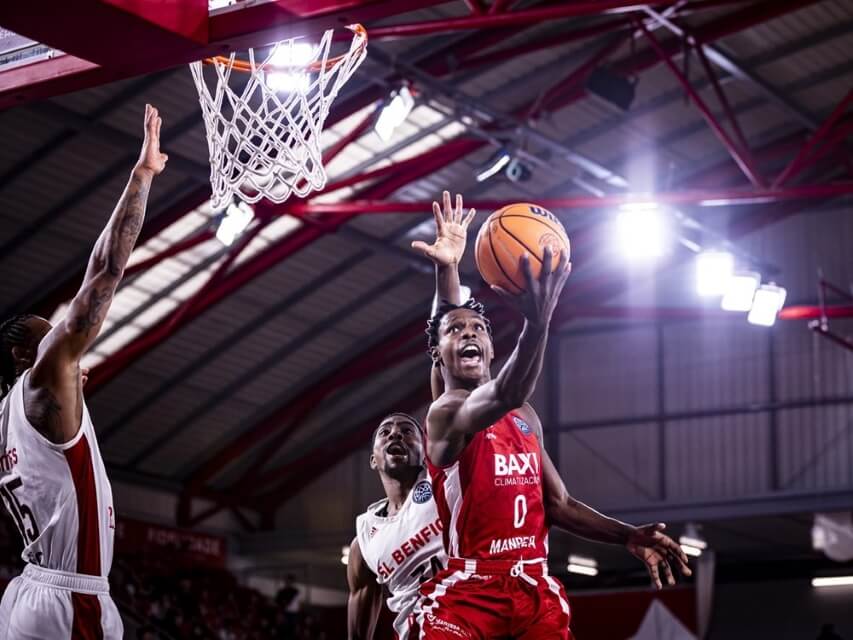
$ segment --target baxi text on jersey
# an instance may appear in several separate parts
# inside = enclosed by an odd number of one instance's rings
[[[494,462],[495,486],[513,486],[531,484],[538,484],[540,480],[539,475],[540,468],[538,453],[510,453],[508,454],[494,454]]]
[[[442,527],[441,519],[436,519],[434,522],[424,527],[413,536],[391,552],[390,556],[391,560],[381,560],[378,565],[377,570],[380,577],[386,579],[392,574],[395,568],[403,564],[407,558],[414,554],[419,549],[426,546],[429,542],[430,538],[441,535]]]

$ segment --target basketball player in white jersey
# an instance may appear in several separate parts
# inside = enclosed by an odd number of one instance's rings
[[[109,595],[108,576],[112,560],[115,517],[112,494],[92,423],[82,392],[81,358],[97,337],[143,223],[148,193],[153,177],[162,171],[168,158],[158,149],[161,120],[156,109],[146,104],[144,124],[145,132],[141,153],[122,196],[93,249],[81,288],[71,302],[66,315],[55,327],[43,318],[29,315],[14,316],[0,325],[0,493],[25,542],[22,557],[27,563],[22,575],[10,582],[0,603],[0,640],[118,640],[124,636],[120,616]]]
[[[386,494],[385,498],[371,505],[356,521],[356,536],[351,545],[347,572],[350,594],[348,605],[348,626],[350,640],[369,640],[373,638],[383,599],[383,586],[388,592],[387,606],[396,616],[393,625],[395,637],[401,640],[418,637],[412,631],[420,584],[445,567],[440,520],[433,501],[430,481],[424,463],[424,438],[422,430],[414,418],[402,413],[393,413],[383,419],[375,433],[370,464],[379,473]]]
[[[348,605],[349,640],[373,638],[382,603],[383,586],[389,591],[388,608],[395,613],[394,632],[399,640],[418,637],[414,622],[419,597],[418,587],[446,565],[439,517],[433,500],[430,478],[424,465],[424,434],[414,418],[402,413],[393,413],[382,420],[374,435],[370,464],[380,475],[386,497],[370,506],[356,521],[356,537],[351,544],[347,572],[350,594]],[[444,210],[436,203],[432,203],[436,226],[436,241],[431,246],[419,241],[412,244],[436,263],[436,291],[438,306],[446,302],[460,304],[458,262],[464,254],[467,229],[475,214],[474,209],[463,215],[461,196],[457,196],[455,209],[451,207],[449,192],[443,192]],[[443,391],[441,380],[436,378],[439,369],[434,368],[432,384],[434,399]]]

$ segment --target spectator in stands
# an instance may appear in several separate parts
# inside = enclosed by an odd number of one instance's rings
[[[299,589],[294,583],[294,577],[291,573],[285,576],[283,586],[276,595],[275,601],[280,610],[284,612],[285,621],[285,625],[292,630],[295,629],[298,616],[301,606],[301,597]]]

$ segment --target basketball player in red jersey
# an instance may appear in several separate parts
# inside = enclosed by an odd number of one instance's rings
[[[112,559],[115,518],[111,489],[97,443],[95,431],[82,394],[83,373],[78,365],[82,356],[97,337],[143,223],[148,193],[154,176],[163,171],[167,158],[159,149],[161,120],[156,109],[146,104],[142,150],[122,196],[93,249],[81,288],[71,301],[66,316],[54,327],[44,318],[28,315],[13,316],[0,325],[0,448],[9,463],[0,469],[0,493],[24,540],[23,558],[27,563],[23,573],[8,585],[0,606],[0,639],[28,640],[119,639],[123,637],[121,618],[109,595],[108,575]]]
[[[447,569],[422,586],[421,638],[486,639],[511,637],[521,640],[569,639],[570,611],[562,586],[547,573],[548,529],[551,524],[591,540],[622,545],[644,562],[656,587],[675,582],[670,564],[676,564],[685,575],[691,574],[680,546],[662,533],[663,523],[635,527],[603,515],[571,497],[542,445],[542,426],[536,413],[527,402],[540,375],[551,317],[571,268],[563,254],[552,272],[552,254],[546,247],[540,276],[534,280],[527,255],[520,260],[527,291],[515,297],[499,290],[519,308],[525,320],[517,345],[496,378],[491,379],[490,366],[494,355],[490,327],[480,304],[469,300],[464,306],[444,305],[429,322],[430,347],[445,384],[445,393],[432,404],[427,415],[428,457],[437,507],[443,523],[444,543],[449,557]]]
[[[441,533],[441,523],[433,499],[430,478],[424,465],[425,437],[415,418],[401,413],[392,413],[383,419],[374,433],[370,465],[379,474],[386,497],[371,505],[356,520],[356,538],[351,542],[347,573],[350,592],[348,603],[348,636],[350,640],[360,640],[383,637],[377,627],[382,602],[387,591],[387,606],[396,616],[392,628],[396,640],[412,640],[418,636],[414,613],[420,600],[419,585],[445,567],[446,559]],[[459,304],[460,283],[457,265],[464,252],[467,229],[475,214],[473,209],[463,216],[461,196],[457,196],[455,209],[451,208],[449,193],[444,192],[444,211],[437,203],[432,203],[437,229],[436,243],[414,242],[414,246],[436,262],[436,300]],[[433,400],[443,392],[433,368]]]

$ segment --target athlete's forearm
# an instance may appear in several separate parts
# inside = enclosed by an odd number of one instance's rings
[[[495,379],[497,395],[505,402],[508,408],[518,408],[530,399],[533,393],[542,368],[548,333],[548,326],[536,326],[525,321],[514,350]]]
[[[102,233],[95,244],[86,273],[106,272],[118,281],[123,273],[143,224],[149,191],[154,175],[151,170],[135,167],[126,187]]]
[[[80,290],[70,305],[66,320],[67,331],[74,351],[82,353],[95,338],[105,317],[137,239],[143,223],[148,195],[154,172],[136,167],[132,173],[129,181],[107,224],[95,244],[88,265],[85,277]]]
[[[461,284],[458,265],[459,264],[455,263],[451,265],[436,265],[436,295],[439,307],[444,302],[456,305],[461,304]]]
[[[375,589],[364,587],[350,594],[348,601],[348,640],[372,640],[381,607],[381,603],[376,596]]]
[[[569,496],[549,503],[546,507],[549,522],[575,535],[597,542],[623,545],[627,543],[630,535],[634,529],[633,526],[602,514],[589,506]]]

